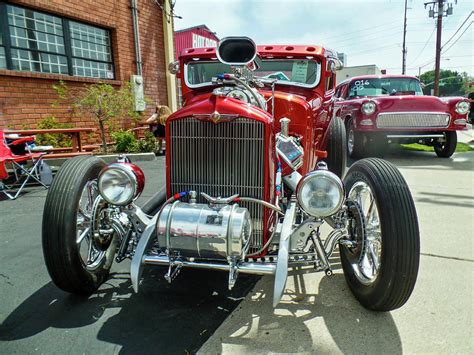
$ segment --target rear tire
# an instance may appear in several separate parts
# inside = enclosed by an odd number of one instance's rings
[[[346,128],[347,136],[346,140],[347,148],[347,154],[350,158],[357,159],[365,157],[366,151],[365,147],[364,136],[359,132],[355,131],[354,125],[353,123],[353,119],[349,119],[347,123],[347,130]]]
[[[77,157],[69,160],[65,163],[57,174],[49,190],[45,203],[42,227],[42,240],[44,257],[49,274],[56,286],[67,292],[78,294],[89,294],[95,291],[107,278],[115,252],[115,242],[111,242],[99,252],[97,249],[87,249],[87,261],[91,260],[90,264],[84,261],[81,255],[81,247],[85,240],[96,248],[98,244],[94,244],[91,231],[87,232],[87,220],[86,215],[90,212],[82,205],[85,203],[92,208],[92,203],[101,198],[93,187],[94,181],[105,164],[100,158],[90,157]],[[89,226],[95,215],[91,212],[89,216]],[[92,255],[97,255],[97,261],[93,263]],[[86,248],[92,248],[89,244]],[[84,221],[80,225],[79,221]]]
[[[347,162],[346,137],[346,132],[345,127],[342,120],[338,117],[334,117],[331,121],[329,128],[329,134],[327,150],[328,152],[327,161],[328,169],[342,179],[344,175],[346,167]]]
[[[434,145],[434,149],[437,156],[443,158],[447,158],[451,157],[454,153],[456,149],[457,143],[457,136],[456,131],[446,131],[448,132],[444,132],[445,136],[445,142],[435,142]]]
[[[420,251],[418,222],[414,203],[406,182],[396,167],[390,163],[381,159],[371,158],[358,161],[350,168],[344,180],[346,192],[351,203],[356,205],[349,225],[357,225],[349,228],[350,236],[354,244],[350,247],[340,245],[341,262],[347,283],[355,297],[365,308],[376,311],[389,311],[401,307],[409,298],[414,288],[418,272]]]

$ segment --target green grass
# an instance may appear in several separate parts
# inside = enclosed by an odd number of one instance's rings
[[[408,150],[415,151],[419,151],[434,152],[434,148],[430,146],[428,146],[416,143],[412,143],[414,144],[402,144],[400,145],[403,149]],[[474,151],[474,148],[473,148],[468,144],[461,142],[457,142],[456,152],[461,153],[463,152]]]

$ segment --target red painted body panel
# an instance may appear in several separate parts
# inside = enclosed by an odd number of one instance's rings
[[[411,95],[397,95],[391,96],[383,95],[360,98],[336,100],[335,105],[336,115],[346,121],[350,118],[353,120],[356,131],[372,132],[381,132],[400,131],[399,128],[390,129],[386,128],[382,129],[378,128],[375,123],[378,114],[385,113],[418,112],[447,113],[451,115],[450,125],[446,128],[435,128],[431,127],[421,128],[404,128],[403,131],[412,132],[423,132],[465,130],[467,129],[465,125],[454,125],[455,119],[466,119],[468,115],[460,115],[455,110],[455,106],[459,101],[466,100],[461,97],[453,97],[441,98],[433,96]],[[352,82],[356,80],[375,78],[400,78],[400,75],[369,75],[354,77],[346,81],[337,86],[342,88],[345,93],[343,86],[348,86]],[[361,112],[361,105],[368,101],[372,101],[376,103],[377,107],[375,112],[370,115],[366,115]],[[360,122],[368,118],[374,122],[373,126],[366,126],[360,125]],[[410,76],[404,76],[402,77],[419,80],[418,78]]]
[[[315,88],[306,88],[288,85],[275,85],[275,120],[272,116],[271,90],[267,87],[259,90],[267,101],[267,111],[235,99],[212,95],[212,91],[216,86],[211,85],[194,89],[187,87],[183,77],[185,64],[192,60],[216,60],[216,48],[194,48],[182,50],[180,58],[180,71],[177,76],[181,81],[184,107],[171,115],[167,123],[197,114],[210,114],[217,111],[221,114],[234,114],[263,122],[265,126],[265,141],[268,147],[264,163],[265,168],[264,177],[265,181],[264,192],[264,199],[269,202],[274,203],[275,199],[276,157],[275,144],[275,136],[280,130],[279,119],[286,117],[290,119],[290,134],[300,137],[304,152],[304,164],[298,171],[303,175],[314,169],[318,159],[318,151],[325,150],[327,139],[326,134],[328,126],[333,115],[333,97],[334,87],[325,90],[326,78],[334,74],[325,70],[328,57],[335,58],[335,53],[318,46],[263,45],[257,47],[258,55],[263,58],[306,58],[311,57],[321,63],[321,81]],[[264,242],[268,241],[268,231],[274,220],[273,214],[266,208],[264,218],[267,228],[264,229]],[[170,154],[166,154],[167,169],[167,191],[170,195]],[[290,167],[283,166],[283,175],[291,173]],[[166,135],[169,140],[169,124],[166,128]],[[167,140],[167,147],[172,146]]]

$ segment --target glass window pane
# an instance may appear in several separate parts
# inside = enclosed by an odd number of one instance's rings
[[[27,50],[17,49],[12,49],[12,62],[14,70],[29,71],[34,71],[46,73],[68,74],[67,58],[65,56],[53,55],[55,54],[40,53]]]
[[[34,11],[13,6],[7,5],[8,20],[10,32],[11,43],[13,47],[52,52],[52,53],[65,54],[64,41],[62,27],[62,20],[58,17],[53,16]]]
[[[0,68],[5,69],[6,67],[6,60],[5,51],[4,47],[0,47]]]
[[[105,63],[86,60],[74,58],[73,64],[74,74],[76,76],[83,76],[95,78],[108,79],[114,79],[113,65],[109,63]]]
[[[92,26],[70,21],[71,42],[72,48],[73,56],[82,58],[108,62],[112,62],[112,58],[110,42],[110,33],[109,31]],[[97,73],[91,71],[91,74],[94,78]]]

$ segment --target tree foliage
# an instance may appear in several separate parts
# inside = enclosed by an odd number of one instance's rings
[[[93,116],[99,125],[102,144],[102,151],[107,153],[106,134],[106,125],[113,126],[115,121],[121,119],[130,118],[137,122],[141,116],[135,109],[135,102],[130,83],[123,85],[118,89],[108,84],[100,83],[85,86],[79,93],[71,94],[68,88],[64,82],[60,81],[58,85],[52,85],[58,96],[59,101],[67,100],[71,102],[75,110],[84,114],[89,114]]]
[[[440,69],[440,84],[439,88],[440,96],[461,96],[466,94],[466,88],[465,83],[470,79],[466,73],[460,73],[456,71],[450,70],[446,70]],[[436,71],[432,70],[424,73],[420,76],[420,80],[426,86],[422,89],[425,95],[430,95],[433,88],[434,88],[435,72]]]

